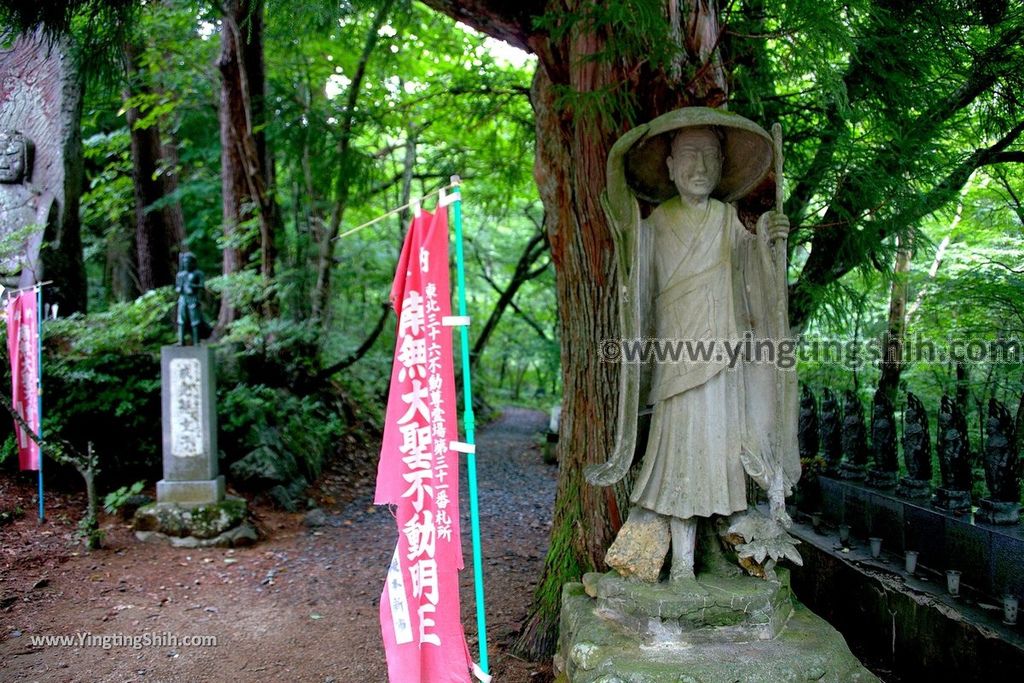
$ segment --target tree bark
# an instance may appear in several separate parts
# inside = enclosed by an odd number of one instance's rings
[[[222,5],[221,51],[218,62],[222,78],[219,115],[221,144],[222,215],[225,244],[223,252],[223,272],[226,276],[243,270],[252,258],[259,254],[259,271],[268,285],[272,280],[276,255],[275,236],[280,218],[276,202],[271,194],[273,179],[272,163],[261,127],[265,120],[264,98],[265,94],[262,35],[263,25],[263,0],[226,0]],[[239,317],[229,293],[225,292],[222,298],[217,327],[222,329]],[[246,223],[252,221],[258,225],[258,234],[252,234]],[[265,313],[272,313],[273,304],[265,301]]]
[[[663,35],[631,37],[637,41],[674,41],[678,52],[673,61],[657,67],[647,54],[599,58],[624,28],[601,20],[590,0],[557,0],[544,5],[531,1],[513,6],[485,0],[425,0],[427,4],[496,37],[534,52],[539,60],[531,95],[536,120],[537,144],[534,173],[545,209],[545,223],[556,273],[563,380],[563,417],[559,447],[560,470],[550,544],[542,577],[536,590],[532,612],[513,647],[519,655],[537,659],[551,656],[556,645],[561,588],[564,582],[579,579],[583,572],[604,569],[603,556],[620,524],[624,487],[598,488],[585,483],[583,467],[605,461],[614,442],[619,368],[599,361],[598,342],[619,336],[617,286],[611,233],[599,200],[604,188],[607,154],[617,138],[631,127],[682,105],[722,105],[728,93],[727,78],[718,55],[718,5],[714,0],[669,0],[660,25]],[[544,14],[568,21],[583,15],[568,30],[548,33],[535,29],[534,16]],[[625,106],[611,104],[613,98],[626,94]],[[601,100],[596,108],[584,103]]]
[[[881,373],[878,386],[892,405],[896,405],[895,400],[903,366],[904,339],[906,330],[907,278],[910,267],[912,245],[909,239],[899,241],[893,272],[893,280],[891,286],[888,322],[884,345],[884,354],[881,365]]]
[[[164,198],[177,187],[172,174],[160,172],[169,165],[164,155],[165,148],[161,141],[159,125],[155,122],[143,127],[138,124],[144,115],[137,106],[126,107],[125,114],[130,133],[135,201],[135,256],[139,289],[143,292],[174,283],[177,266],[177,256],[185,235],[180,204],[172,202],[159,209],[152,208],[155,203]],[[137,81],[123,94],[126,101],[134,94],[148,91],[138,82],[137,55],[133,46],[127,46],[126,53],[130,80]]]

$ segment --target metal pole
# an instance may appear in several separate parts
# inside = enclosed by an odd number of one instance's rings
[[[489,673],[484,592],[476,462],[475,453],[466,453],[468,476],[475,591],[476,612],[480,659],[480,666],[484,673]],[[458,316],[467,316],[462,225],[460,177],[452,176],[451,180],[455,196],[452,203],[456,245],[456,266],[458,293]],[[475,445],[475,421],[472,404],[468,325],[461,325],[460,330],[461,354],[462,364],[465,443]]]
[[[42,387],[42,343],[43,323],[42,286],[38,285],[36,291],[37,319],[37,404],[39,449],[38,464],[38,515],[40,524],[45,521],[44,502],[43,469],[43,455],[42,442],[43,438]]]

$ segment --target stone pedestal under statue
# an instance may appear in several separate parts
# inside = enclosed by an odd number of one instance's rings
[[[244,499],[225,497],[225,479],[218,472],[216,397],[214,353],[210,346],[164,346],[161,353],[163,448],[163,479],[157,482],[157,503],[140,508],[135,517],[136,536],[142,540],[162,540],[176,546],[193,547],[242,545],[256,540],[255,531],[247,521],[247,505]]]
[[[792,599],[787,569],[778,569],[778,581],[765,581],[747,576],[700,575],[696,580],[652,584],[620,578],[615,572],[585,574],[583,583],[569,583],[563,588],[559,648],[555,661],[559,682],[582,683],[693,681],[708,683],[743,681],[820,681],[840,683],[877,680],[850,652],[843,637],[832,626]]]

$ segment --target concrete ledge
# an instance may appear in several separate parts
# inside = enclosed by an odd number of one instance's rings
[[[957,569],[963,573],[963,581],[995,599],[1007,593],[1024,598],[1024,528],[1020,524],[1000,525],[981,523],[969,514],[955,514],[936,509],[924,501],[899,498],[890,491],[874,489],[857,482],[845,481],[823,476],[819,478],[821,510],[826,520],[835,525],[842,523],[849,524],[853,535],[863,538],[877,536],[883,538],[883,548],[900,556],[908,549],[920,552],[919,564],[935,570]]]
[[[796,597],[865,650],[861,653],[886,663],[907,680],[950,680],[971,681],[1012,680],[1024,670],[1024,637],[1021,626],[1003,626],[1001,607],[973,590],[971,585],[964,586],[958,599],[946,594],[944,577],[919,568],[916,577],[905,573],[903,557],[884,541],[882,557],[873,561],[865,540],[855,538],[849,551],[842,551],[836,533],[817,533],[809,526],[796,524],[790,532],[804,542],[800,547],[805,566],[791,568],[791,584]],[[1023,557],[1017,557],[1018,572]]]

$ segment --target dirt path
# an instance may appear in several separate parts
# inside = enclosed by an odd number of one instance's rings
[[[0,681],[312,681],[344,683],[387,681],[376,606],[397,534],[388,510],[373,507],[367,477],[364,482],[354,499],[344,491],[334,492],[349,503],[327,510],[329,524],[311,528],[303,525],[303,516],[257,508],[256,513],[269,538],[249,549],[178,550],[138,543],[124,524],[111,520],[105,549],[85,555],[72,539],[74,521],[60,521],[63,512],[81,502],[67,499],[51,510],[52,522],[38,530],[32,513],[0,531]],[[544,414],[511,408],[498,421],[482,429],[477,437],[491,664],[497,682],[548,681],[548,667],[519,662],[506,654],[504,646],[523,618],[541,567],[549,530],[556,470],[542,463],[536,437],[546,424]],[[133,648],[130,643],[108,647],[32,646],[31,635],[75,636],[81,633],[131,636],[216,636],[216,647],[156,645]],[[469,541],[464,542],[467,567],[462,579],[462,608],[471,650],[477,652]],[[30,495],[28,488],[0,480],[0,496]],[[464,535],[468,540],[468,503],[462,503]]]

